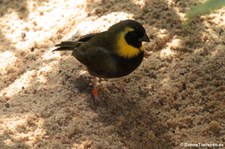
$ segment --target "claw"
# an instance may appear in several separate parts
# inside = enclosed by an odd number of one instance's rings
[[[98,89],[93,88],[91,92],[92,96],[95,97],[99,96],[99,94],[97,90]]]
[[[99,94],[97,90],[98,89],[93,88],[91,92],[92,98],[93,96],[93,101],[98,104],[100,100],[99,98]]]

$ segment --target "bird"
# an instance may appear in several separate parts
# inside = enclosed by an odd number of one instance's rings
[[[92,33],[85,35],[81,36],[78,40],[63,41],[55,46],[57,47],[52,51],[65,51],[69,50],[72,51],[72,55],[81,63],[86,66],[88,71],[91,76],[94,76],[94,80],[93,84],[92,95],[97,98],[99,94],[98,93],[96,85],[97,81],[96,77],[99,78],[118,78],[126,76],[133,72],[140,65],[143,60],[144,54],[144,48],[141,42],[150,42],[149,38],[144,27],[140,23],[136,21],[131,19],[127,19],[119,22],[115,24],[108,28],[108,30],[97,33]]]

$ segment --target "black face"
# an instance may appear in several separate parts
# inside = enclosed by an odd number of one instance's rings
[[[129,44],[137,48],[140,48],[142,45],[142,41],[149,42],[149,39],[144,28],[140,23],[133,20],[127,20],[126,23],[127,21],[127,26],[128,26],[134,29],[134,31],[132,31],[128,32],[125,36],[125,38],[128,44]]]
[[[135,31],[130,31],[132,32],[128,32],[125,36],[125,38],[128,44],[133,46],[137,48],[140,48],[142,45],[142,41],[140,40],[142,36],[145,36],[143,35],[139,35],[141,34]]]
[[[134,46],[132,47],[140,48],[142,44],[142,40],[143,41],[149,42],[149,39],[143,26],[138,22],[134,20],[128,20],[130,19],[126,20],[120,22],[116,24],[115,24],[109,28],[109,31],[114,31],[112,32],[118,31],[122,31],[127,27],[129,27],[135,30],[128,32],[125,36],[125,38],[128,44]]]

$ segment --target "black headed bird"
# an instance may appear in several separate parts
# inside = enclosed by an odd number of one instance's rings
[[[64,41],[56,45],[58,48],[53,51],[58,51],[71,50],[74,57],[81,63],[86,66],[88,71],[92,76],[102,78],[117,78],[125,76],[133,72],[141,63],[143,59],[144,55],[144,49],[141,42],[148,42],[150,41],[143,26],[138,22],[134,20],[125,20],[111,26],[108,30],[98,33],[88,34],[81,37],[76,41]],[[92,93],[94,97],[98,95],[96,88],[96,81],[94,81]]]

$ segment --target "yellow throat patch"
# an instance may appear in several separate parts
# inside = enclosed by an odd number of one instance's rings
[[[143,47],[142,47],[139,49],[130,45],[126,42],[125,35],[129,32],[134,30],[134,29],[130,27],[126,27],[124,31],[119,34],[117,45],[118,45],[118,51],[117,51],[119,56],[127,58],[131,58],[136,56],[141,52],[139,51],[143,51]]]

